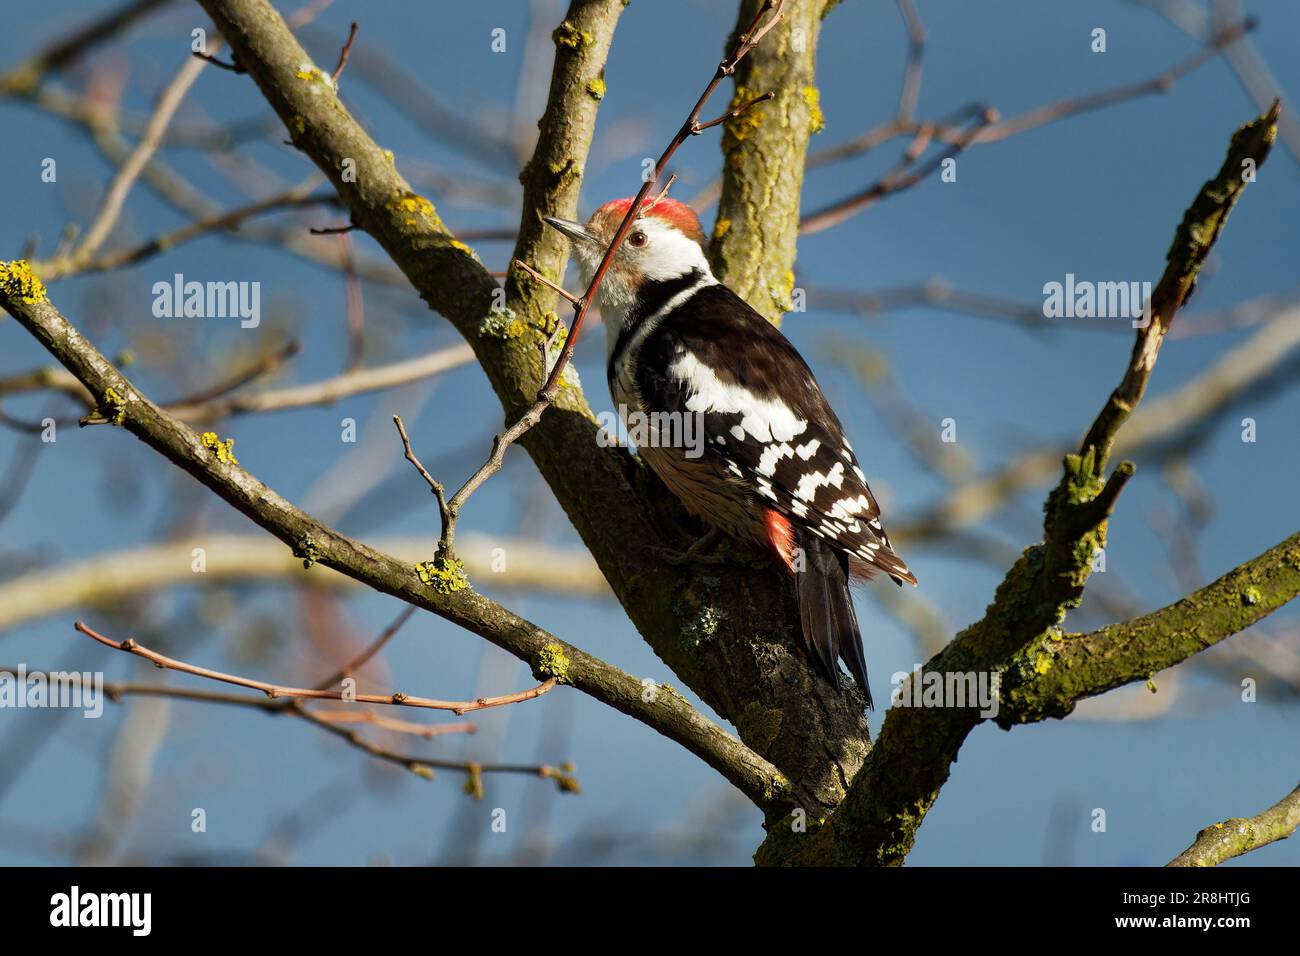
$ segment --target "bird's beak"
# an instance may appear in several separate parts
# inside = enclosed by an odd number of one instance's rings
[[[589,232],[583,223],[547,216],[543,216],[544,221],[573,240],[591,243],[598,241],[598,237]]]

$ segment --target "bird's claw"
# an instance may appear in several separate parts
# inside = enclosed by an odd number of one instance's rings
[[[721,565],[728,560],[728,556],[706,553],[717,541],[720,536],[716,529],[710,529],[693,543],[685,552],[653,545],[650,550],[660,557],[665,563],[676,566],[691,564]]]

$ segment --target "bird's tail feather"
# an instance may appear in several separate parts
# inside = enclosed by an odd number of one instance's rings
[[[849,588],[849,565],[848,558],[814,535],[804,534],[801,542],[805,558],[802,569],[796,571],[796,582],[804,643],[812,659],[837,688],[841,687],[838,660],[843,659],[865,696],[868,709],[873,707],[860,632]]]

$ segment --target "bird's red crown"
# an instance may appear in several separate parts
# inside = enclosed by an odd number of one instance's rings
[[[642,201],[642,215],[661,220],[673,226],[697,243],[703,244],[703,233],[698,217],[692,208],[683,202],[666,197],[657,200],[648,197]],[[593,218],[612,219],[616,224],[624,217],[631,206],[634,197],[626,197],[608,202],[600,207]]]

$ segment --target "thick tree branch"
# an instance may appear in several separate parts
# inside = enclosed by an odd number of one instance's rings
[[[650,695],[640,680],[566,643],[458,581],[435,579],[427,584],[416,569],[317,522],[235,463],[230,447],[209,434],[202,437],[145,397],[53,307],[38,284],[14,282],[14,275],[25,275],[21,267],[0,266],[0,304],[99,399],[101,418],[126,429],[291,548],[302,560],[335,569],[376,589],[430,611],[481,636],[529,664],[539,680],[553,676],[639,720],[690,750],[719,772],[762,808],[789,800],[788,784],[777,769],[702,715],[667,686]]]
[[[737,65],[732,108],[739,107],[770,91],[775,97],[758,109],[744,112],[726,120],[722,142],[724,165],[722,189],[709,257],[717,275],[771,322],[777,322],[791,307],[801,194],[809,137],[824,126],[815,76],[815,62],[821,22],[836,4],[835,0],[803,0],[789,5],[785,16],[761,46]],[[762,0],[744,0],[740,3],[736,31],[744,30],[759,8]]]
[[[1268,113],[1238,130],[1232,139],[1225,162],[1214,179],[1208,181],[1184,215],[1167,255],[1168,264],[1152,295],[1148,325],[1140,329],[1124,376],[1081,444],[1080,455],[1095,449],[1095,467],[1098,473],[1104,468],[1119,430],[1142,399],[1162,342],[1177,312],[1194,289],[1203,262],[1222,231],[1228,215],[1248,183],[1254,181],[1254,171],[1264,163],[1276,138],[1281,103],[1275,101]]]
[[[720,124],[727,116],[702,124],[698,118],[703,107],[724,77],[734,72],[736,65],[780,19],[784,0],[765,0],[754,20],[737,41],[733,50],[721,63],[685,121],[657,160],[651,175],[645,178],[593,273],[586,291],[580,296],[573,296],[518,258],[512,263],[547,289],[569,300],[575,310],[572,326],[566,337],[557,317],[553,330],[546,322],[546,336],[539,345],[543,384],[533,403],[506,429],[495,437],[491,453],[486,461],[449,500],[444,498],[441,486],[425,475],[438,497],[443,525],[439,554],[449,554],[456,520],[461,507],[471,494],[501,468],[506,449],[534,427],[554,400],[568,371],[587,316],[623,242],[642,213],[664,196],[676,177],[672,176],[655,199],[647,200],[648,192],[658,181],[676,150],[690,137],[709,127]],[[735,115],[768,98],[763,95],[727,114]],[[413,460],[409,442],[403,432],[407,458]],[[574,37],[574,44],[584,43],[584,37]],[[557,353],[553,362],[550,354]]]
[[[1214,866],[1264,845],[1290,837],[1300,825],[1300,785],[1272,807],[1251,818],[1231,818],[1201,830],[1192,845],[1167,865],[1171,867]]]
[[[1118,430],[1140,400],[1169,325],[1195,283],[1196,275],[1246,182],[1247,159],[1257,168],[1266,158],[1276,132],[1277,106],[1268,114],[1242,127],[1232,138],[1225,161],[1216,176],[1204,184],[1179,226],[1151,304],[1151,320],[1141,330],[1123,379],[1090,428],[1079,453],[1066,456],[1064,474],[1045,504],[1044,541],[1028,548],[1004,578],[983,618],[960,633],[924,667],[925,674],[1004,674],[1055,670],[1049,649],[1060,637],[1058,625],[1080,601],[1097,552],[1105,546],[1107,519],[1134,466],[1124,461],[1106,478],[1105,465]],[[975,705],[937,707],[892,707],[873,749],[840,808],[824,826],[801,836],[784,827],[772,827],[756,858],[765,863],[817,861],[844,864],[901,864],[911,849],[917,831],[948,777],[950,767],[970,731],[984,719]],[[1284,570],[1279,588],[1251,591],[1251,600],[1274,608],[1288,599],[1300,573]],[[1242,628],[1255,619],[1251,614],[1224,613]],[[1231,607],[1240,607],[1243,599],[1215,593]],[[1136,670],[1148,663],[1134,648]],[[1209,645],[1190,635],[1197,651]]]
[[[573,376],[537,424],[521,440],[641,634],[661,658],[716,711],[734,723],[744,740],[811,796],[810,808],[834,807],[866,751],[866,724],[857,700],[839,693],[815,673],[800,645],[793,591],[781,568],[747,566],[748,551],[707,577],[653,564],[653,547],[679,547],[685,536],[698,534],[681,507],[643,465],[620,449],[600,447],[594,417]],[[326,84],[301,67],[310,59],[266,0],[200,0],[300,149],[331,179],[353,221],[377,240],[433,309],[446,316],[469,341],[512,422],[534,402],[543,379],[538,344],[555,331],[554,293],[513,273],[516,293],[494,310],[495,282],[473,253],[446,230],[430,202],[414,193],[382,149],[369,138]],[[555,32],[558,73],[584,78],[585,84],[554,83],[536,151],[541,160],[531,165],[517,258],[525,258],[554,280],[558,279],[564,251],[540,233],[537,210],[570,215],[592,130],[597,90],[585,85],[600,76],[604,51],[622,0],[573,0],[563,26]],[[342,180],[343,160],[355,160],[356,182]]]
[[[1059,718],[1070,714],[1078,701],[1129,683],[1146,680],[1254,624],[1300,595],[1300,533],[1296,533],[1266,552],[1237,567],[1213,583],[1157,611],[1085,634],[1055,633],[1007,671],[1002,683],[1002,705],[996,721],[1003,727],[1054,717]]]

